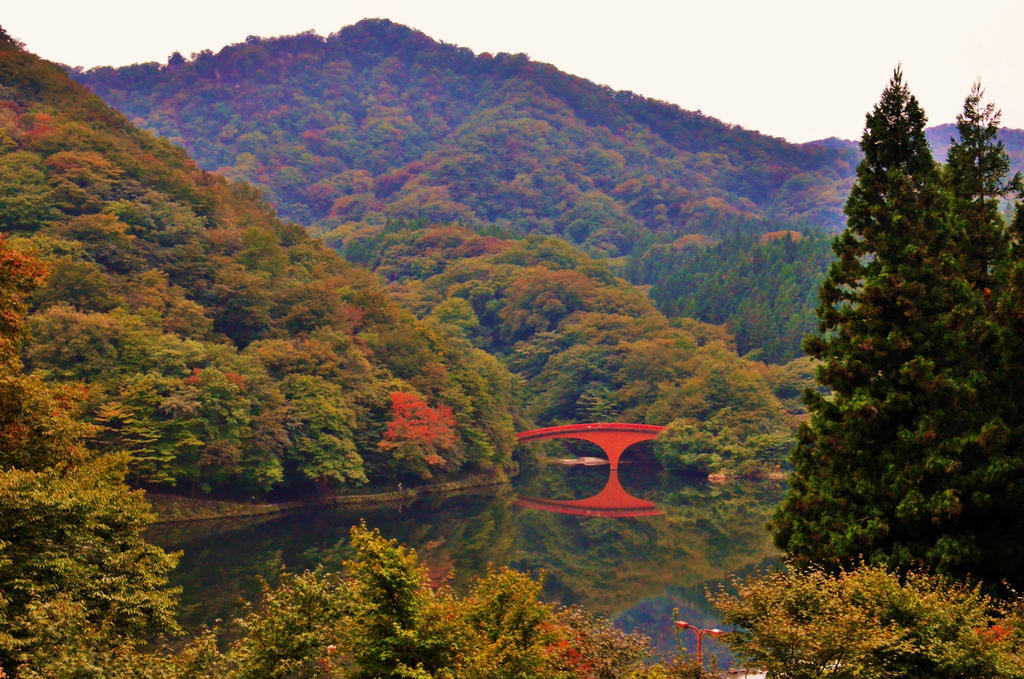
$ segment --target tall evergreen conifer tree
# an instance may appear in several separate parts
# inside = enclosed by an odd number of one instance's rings
[[[1024,215],[1008,231],[1000,213],[1000,201],[1021,191],[1020,177],[1008,177],[1009,161],[998,136],[999,113],[992,104],[983,105],[981,85],[975,84],[957,121],[958,134],[940,175],[924,137],[925,116],[897,71],[868,119],[861,145],[865,154],[847,205],[848,228],[833,244],[838,257],[820,290],[819,337],[808,338],[804,348],[821,362],[817,378],[829,393],[809,392],[804,397],[812,418],[801,430],[792,457],[796,468],[790,492],[774,518],[775,541],[799,561],[848,566],[861,559],[898,568],[921,567],[959,577],[971,576],[992,585],[1024,583],[1024,513],[1017,510],[1024,487],[1024,464],[1018,451],[1024,441],[1024,411],[1017,406],[1024,366],[1024,264]]]
[[[798,559],[834,565],[851,564],[861,558],[903,568],[921,562],[947,567],[957,560],[959,547],[944,538],[944,525],[959,512],[959,494],[947,484],[949,470],[958,463],[947,448],[934,445],[941,436],[943,411],[953,403],[944,334],[936,327],[953,306],[945,282],[958,266],[950,254],[946,200],[924,131],[926,116],[897,70],[867,120],[861,143],[864,156],[846,207],[848,227],[833,243],[837,258],[820,289],[819,336],[806,339],[805,351],[821,361],[817,378],[828,394],[812,391],[804,394],[811,420],[801,428],[792,457],[795,468],[789,494],[775,516],[773,528],[777,544]]]
[[[1000,209],[1000,200],[1021,191],[1021,180],[1019,172],[1009,177],[1010,161],[1003,144],[998,138],[1000,113],[992,103],[982,105],[983,93],[980,82],[976,82],[965,100],[963,112],[957,116],[957,130],[959,139],[954,139],[946,157],[945,180],[953,199],[953,218],[956,223],[956,235],[959,241],[958,251],[962,253],[965,276],[982,292],[987,286],[991,291],[992,275],[999,263],[1006,256],[1007,233]]]
[[[1015,583],[1024,582],[1024,549],[1019,547],[1022,528],[1018,508],[1022,472],[1021,458],[1010,438],[1021,383],[1005,353],[1016,344],[997,308],[1009,293],[1010,237],[1000,210],[1001,201],[1021,191],[1020,175],[1009,177],[1010,161],[998,136],[1000,114],[993,104],[982,104],[983,92],[979,83],[975,83],[957,120],[958,139],[953,139],[943,176],[950,195],[951,252],[957,259],[957,273],[947,284],[955,304],[941,325],[947,336],[950,371],[955,384],[955,400],[944,421],[941,442],[957,460],[950,472],[950,485],[959,495],[961,510],[947,526],[946,542],[957,546],[958,556],[948,569],[959,575],[970,575],[994,585],[1005,579]]]

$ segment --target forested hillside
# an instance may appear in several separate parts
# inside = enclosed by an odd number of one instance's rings
[[[620,418],[674,425],[662,457],[675,466],[748,472],[780,464],[794,427],[795,410],[782,404],[806,373],[741,360],[726,330],[683,319],[670,323],[638,288],[614,276],[607,264],[558,239],[542,236],[505,240],[461,228],[400,223],[363,227],[337,243],[352,260],[372,267],[392,283],[393,295],[367,270],[350,264],[295,224],[279,220],[254,188],[199,170],[180,149],[134,128],[128,121],[69,80],[60,69],[7,45],[3,68],[0,214],[11,245],[45,261],[49,281],[32,296],[25,364],[44,380],[85,385],[84,414],[100,427],[89,442],[94,448],[130,452],[135,482],[232,495],[295,494],[377,483],[434,478],[504,467],[511,461],[514,426]]]
[[[844,225],[841,209],[862,153],[854,141],[831,139],[797,145],[727,125],[705,115],[591,83],[520,55],[474,54],[386,20],[367,20],[324,38],[311,33],[272,39],[253,38],[221,50],[120,68],[99,68],[72,74],[140,125],[185,146],[204,168],[257,184],[284,215],[313,227],[335,247],[361,228],[400,219],[459,224],[504,237],[556,235],[596,256],[630,256],[621,273],[646,286],[664,314],[726,324],[742,353],[758,350],[764,359],[781,363],[800,355],[801,336],[814,327],[815,290],[829,259],[826,236]],[[1015,169],[1024,166],[1024,131],[1001,131]],[[936,157],[942,159],[955,130],[944,124],[927,130]],[[759,239],[786,230],[812,236],[795,248]]]
[[[354,529],[347,573],[288,575],[237,623],[240,637],[231,644],[217,628],[170,648],[154,635],[178,633],[173,610],[178,591],[165,585],[176,558],[142,541],[140,527],[152,519],[142,495],[124,485],[125,468],[136,483],[237,496],[331,491],[368,482],[388,483],[510,467],[513,424],[590,414],[652,419],[673,425],[661,454],[677,466],[745,471],[778,465],[795,417],[773,392],[793,383],[792,374],[740,359],[722,327],[666,320],[637,288],[612,275],[606,264],[553,237],[500,240],[460,227],[366,227],[350,240],[351,255],[380,269],[399,299],[368,270],[349,263],[297,225],[279,220],[254,188],[199,170],[181,149],[143,132],[50,64],[26,53],[0,29],[0,418],[0,590],[0,674],[7,676],[268,676],[313,672],[337,650],[338,669],[383,677],[391,667],[429,667],[460,677],[480,677],[480,667],[526,667],[530,676],[580,676],[596,663],[642,670],[646,640],[626,637],[578,609],[561,609],[539,601],[540,583],[505,568],[488,570],[464,595],[434,584],[414,556],[365,527]],[[509,629],[509,612],[528,612]],[[586,387],[589,401],[572,393]]]
[[[780,397],[793,397],[809,377],[809,366],[797,363],[785,368],[744,360],[737,355],[733,338],[721,327],[682,318],[671,321],[656,310],[644,291],[615,276],[605,260],[591,258],[558,238],[537,236],[514,240],[483,236],[463,227],[394,222],[385,227],[367,227],[346,240],[341,249],[348,259],[366,264],[386,279],[408,307],[502,359],[526,383],[528,416],[539,425],[618,420],[668,425],[670,430],[656,446],[656,453],[667,466],[708,471],[757,472],[783,464],[799,414],[798,409],[784,405]]]
[[[49,281],[31,297],[30,338],[24,357],[29,369],[50,382],[84,383],[86,416],[101,427],[91,440],[92,447],[130,452],[135,481],[245,496],[279,490],[292,494],[400,479],[426,478],[505,466],[510,461],[515,403],[512,377],[495,359],[456,337],[447,337],[400,307],[370,273],[347,263],[298,225],[280,221],[255,189],[199,170],[183,151],[138,129],[58,69],[3,41],[0,70],[0,222],[11,246],[44,260]]]
[[[684,237],[675,243],[655,245],[631,261],[628,271],[631,278],[650,282],[650,296],[662,311],[670,317],[690,317],[725,326],[735,336],[738,350],[742,355],[755,350],[763,361],[783,363],[801,355],[801,342],[804,336],[816,330],[815,311],[818,304],[817,289],[832,258],[831,237],[818,232],[781,231],[765,234],[759,238],[740,236],[714,241],[702,236]]]
[[[799,222],[837,229],[842,226],[841,208],[857,161],[857,152],[814,145],[794,145],[627,92],[616,92],[517,54],[473,54],[385,20],[367,20],[324,38],[311,33],[272,39],[253,38],[215,53],[205,51],[186,61],[176,54],[167,62],[77,72],[72,75],[140,125],[186,147],[202,167],[259,185],[285,216],[326,231],[340,229],[343,236],[360,224],[381,224],[388,218],[418,218],[491,227],[513,234],[557,234],[592,251],[616,255],[630,252],[636,242],[668,241],[689,233],[728,234],[741,231],[759,234]]]

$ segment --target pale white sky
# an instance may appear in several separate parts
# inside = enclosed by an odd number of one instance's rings
[[[249,35],[267,37],[311,30],[325,36],[366,17],[383,17],[418,29],[435,39],[484,52],[518,52],[615,89],[627,89],[794,142],[833,136],[859,139],[866,111],[873,105],[897,62],[902,62],[907,81],[924,106],[931,124],[952,122],[973,80],[981,76],[989,98],[1003,110],[1003,126],[1024,128],[1024,62],[1019,35],[1024,25],[1024,0],[858,0],[664,1],[642,0],[519,0],[499,2],[484,0],[161,0],[53,0],[10,3],[0,17],[5,30],[41,57],[74,66],[119,65],[147,61],[164,62],[174,50],[185,55],[242,41]]]

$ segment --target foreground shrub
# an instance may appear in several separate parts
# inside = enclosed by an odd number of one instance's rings
[[[726,643],[751,666],[765,668],[769,676],[788,679],[906,677],[993,679],[1024,676],[1024,628],[1018,624],[1020,605],[1005,605],[982,593],[980,589],[932,575],[911,573],[901,576],[882,567],[864,566],[832,575],[821,570],[789,567],[734,582],[735,595],[722,588],[712,597],[725,622],[738,628],[726,637]]]

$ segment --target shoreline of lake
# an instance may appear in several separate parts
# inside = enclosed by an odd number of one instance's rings
[[[405,488],[400,485],[397,490],[356,493],[341,493],[330,495],[320,495],[307,499],[272,503],[264,502],[260,503],[187,497],[161,492],[145,491],[145,495],[157,517],[148,525],[172,524],[271,515],[318,507],[383,505],[407,502],[422,496],[462,492],[471,489],[508,485],[511,481],[502,473],[475,475],[461,479]]]

